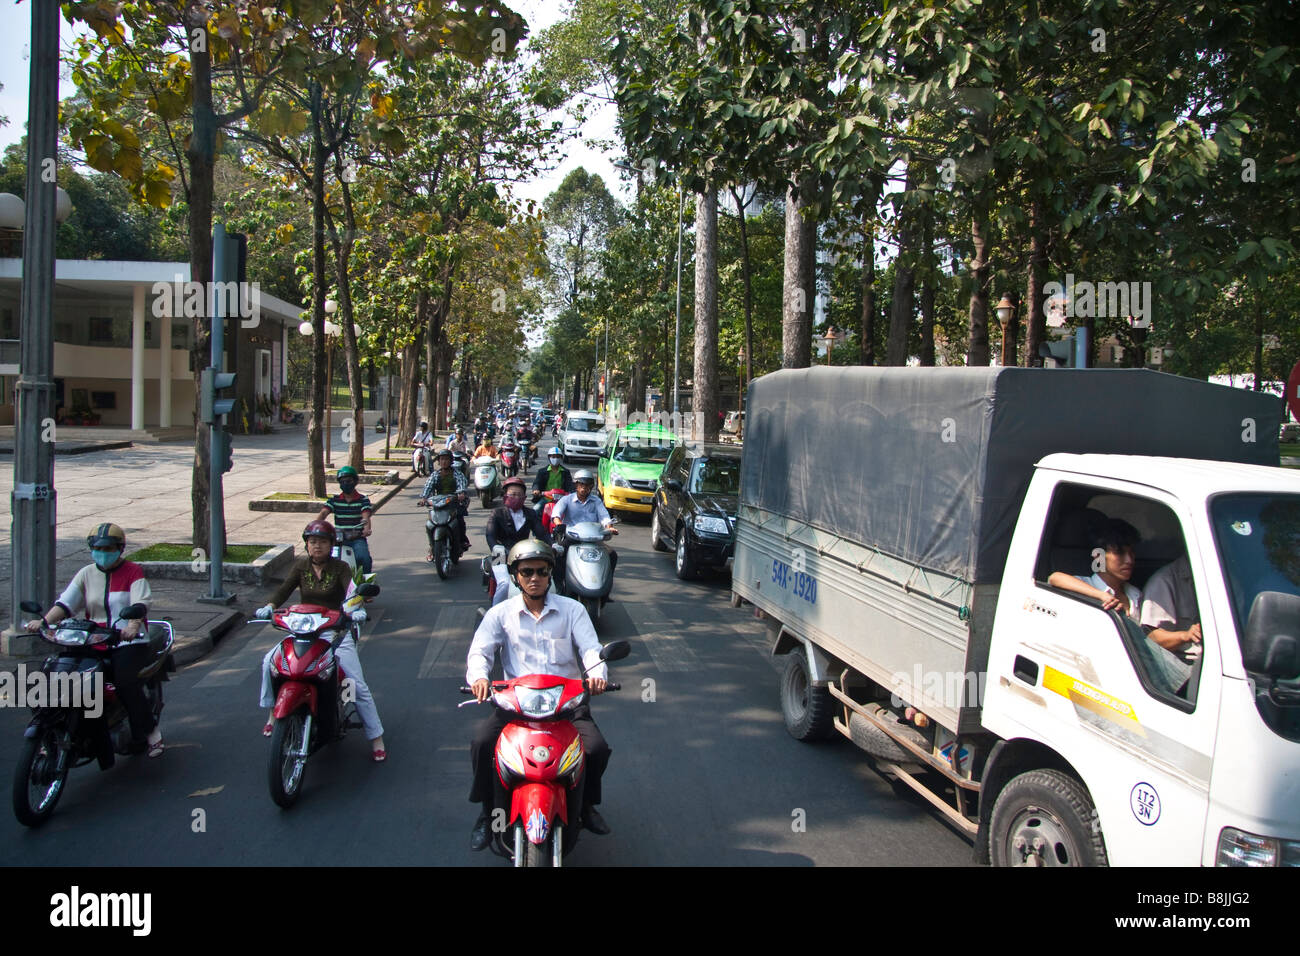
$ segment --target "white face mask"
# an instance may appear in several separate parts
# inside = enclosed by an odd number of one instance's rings
[[[556,466],[560,465],[562,459],[559,457],[552,456],[547,458],[551,466]]]

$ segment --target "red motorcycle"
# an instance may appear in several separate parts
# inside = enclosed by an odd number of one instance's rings
[[[540,493],[540,503],[544,502],[541,515],[543,526],[548,533],[554,532],[554,524],[552,513],[557,502],[562,498],[566,496],[566,492],[561,489],[553,489]]]
[[[328,743],[341,739],[347,730],[361,727],[354,700],[349,698],[344,686],[345,677],[334,652],[350,632],[356,641],[360,627],[350,620],[350,613],[362,609],[365,600],[379,595],[379,586],[365,583],[340,611],[311,604],[296,604],[274,612],[273,626],[290,634],[281,641],[271,659],[272,686],[275,696],[268,777],[273,802],[284,808],[290,808],[300,795],[307,759]]]
[[[513,477],[519,473],[519,446],[509,439],[500,446],[500,453],[501,463],[506,477]]]
[[[590,699],[586,681],[553,675],[533,674],[491,684],[493,705],[519,716],[506,725],[496,742],[494,766],[508,797],[509,809],[504,832],[495,833],[491,847],[499,855],[513,860],[516,867],[561,867],[564,855],[572,852],[581,828],[575,820],[570,826],[570,793],[583,785],[585,754],[580,736],[567,716]],[[630,643],[616,640],[601,648],[602,661],[620,660],[630,654]],[[621,690],[619,683],[607,682],[606,690]],[[461,687],[461,693],[473,693],[470,687]]]

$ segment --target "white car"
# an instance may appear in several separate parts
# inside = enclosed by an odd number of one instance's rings
[[[604,418],[595,412],[575,410],[565,412],[564,424],[559,436],[559,441],[565,460],[580,459],[597,459],[607,437]]]

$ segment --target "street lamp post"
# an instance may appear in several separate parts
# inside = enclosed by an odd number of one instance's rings
[[[1009,332],[1010,323],[1015,313],[1015,306],[1007,295],[1003,295],[995,308],[1001,328],[1002,336],[999,362],[1004,368],[1015,364],[1014,351],[1015,344]]]
[[[843,334],[837,332],[832,325],[822,337],[827,349],[827,363],[829,367],[832,363],[831,359],[834,344],[843,338]]]

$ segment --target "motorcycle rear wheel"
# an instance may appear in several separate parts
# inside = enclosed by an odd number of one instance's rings
[[[268,781],[272,798],[278,806],[287,809],[293,806],[300,794],[308,757],[296,755],[305,751],[307,742],[304,738],[306,723],[304,710],[299,710],[285,717],[275,720],[271,740],[271,749],[268,764]]]
[[[18,821],[29,828],[39,826],[50,817],[64,789],[71,762],[69,752],[62,747],[59,741],[60,734],[53,728],[47,727],[39,730],[35,737],[24,740],[24,745],[15,769],[13,784],[13,808]]]

